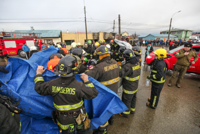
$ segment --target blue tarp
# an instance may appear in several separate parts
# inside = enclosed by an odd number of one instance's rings
[[[42,96],[37,93],[34,89],[34,77],[36,73],[37,66],[40,65],[44,66],[46,68],[48,60],[50,55],[57,52],[58,50],[54,48],[50,48],[33,54],[31,58],[27,60],[15,58],[9,58],[9,64],[5,67],[10,72],[7,74],[0,72],[0,81],[2,82],[2,86],[0,88],[0,93],[8,96],[15,100],[20,100],[19,106],[24,112],[20,115],[21,117],[22,129],[21,127],[22,134],[59,134],[57,125],[52,122],[51,117],[51,112],[55,109],[53,105],[53,99],[51,95],[46,96]],[[99,126],[103,124],[114,114],[120,113],[128,109],[115,93],[91,77],[88,79],[93,82],[95,86],[99,93],[97,97],[91,100],[84,100],[84,104],[89,116],[91,120],[91,128],[94,129],[98,128]],[[49,81],[58,77],[50,70],[46,70],[43,75],[45,81]],[[75,75],[76,80],[81,81],[80,75]]]

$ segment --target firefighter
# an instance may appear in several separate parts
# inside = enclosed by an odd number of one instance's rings
[[[141,60],[141,54],[142,54],[141,50],[138,46],[134,46],[132,49],[134,53],[139,60],[141,66],[141,62],[142,58]]]
[[[173,81],[175,81],[177,75],[179,72],[178,80],[176,81],[176,85],[179,89],[181,87],[180,84],[187,70],[191,64],[196,64],[194,63],[198,60],[198,56],[192,49],[191,51],[192,44],[190,43],[185,43],[184,45],[184,49],[178,50],[180,51],[175,54],[175,58],[177,58],[177,61],[175,67],[173,67],[173,73],[169,81],[169,82],[168,86],[171,87]],[[194,57],[194,59],[191,63],[190,61],[191,57]]]
[[[56,79],[46,82],[45,83],[42,74],[43,74],[45,70],[42,66],[38,66],[34,80],[35,82],[35,90],[38,94],[43,95],[52,95],[53,97],[53,103],[56,110],[52,112],[52,116],[55,123],[59,125],[60,132],[63,132],[63,134],[74,134],[76,130],[79,134],[87,134],[89,133],[90,121],[87,116],[86,111],[84,107],[84,104],[83,99],[91,99],[95,98],[98,94],[98,92],[91,81],[88,80],[88,76],[86,74],[82,74],[81,79],[85,82],[79,82],[75,79],[74,75],[77,70],[79,67],[80,59],[76,56],[71,56],[69,55],[62,58],[56,68],[55,74],[59,75],[60,77]]]
[[[71,54],[71,50],[77,47],[77,43],[75,42],[74,41],[71,45],[71,49],[69,50]]]
[[[137,95],[139,81],[141,68],[139,62],[138,58],[136,57],[134,53],[131,49],[128,49],[124,51],[123,55],[126,61],[126,62],[125,66],[124,64],[120,72],[120,77],[124,78],[123,79],[122,86],[123,84],[123,89],[122,100],[124,103],[128,108],[128,110],[120,114],[121,116],[128,117],[131,115],[129,114],[133,114],[135,113],[136,97],[136,93]]]
[[[92,77],[100,82],[116,93],[117,93],[118,90],[119,74],[120,69],[118,63],[110,58],[110,52],[106,46],[102,45],[96,50],[97,54],[99,57],[99,61],[97,65],[92,69],[86,71],[86,74]],[[106,134],[107,132],[107,128],[109,123],[107,121],[105,124],[100,126],[99,129],[93,134]],[[111,125],[113,122],[113,118],[112,116],[109,122],[110,122]]]
[[[93,59],[92,59],[88,61],[87,66],[88,69],[93,69],[97,64],[97,60]]]
[[[86,58],[89,59],[90,59],[90,48],[88,47],[88,43],[86,42],[85,41],[84,48],[83,48],[87,54]]]
[[[97,56],[96,51],[94,51],[93,55],[93,59],[98,60],[98,54]],[[96,50],[99,46],[99,42],[96,42],[95,44],[95,48]]]
[[[87,54],[83,49],[79,48],[75,48],[71,51],[71,55],[75,55],[79,57],[82,61],[82,63],[77,73],[79,74],[84,73],[87,69],[85,62],[85,59],[84,59],[87,55]]]
[[[55,67],[56,67],[60,60],[60,57],[59,59],[56,55],[56,57],[52,59],[47,63],[47,67],[49,70],[54,71]]]
[[[88,40],[88,48],[89,50],[88,51],[90,55],[90,58],[87,59],[92,59],[93,57],[93,53],[95,52],[95,48],[93,47],[92,42],[91,40]]]
[[[120,66],[121,64],[122,66],[121,62],[124,60],[123,55],[123,54],[126,49],[126,47],[124,46],[120,46],[119,51],[116,55],[116,60]]]
[[[112,59],[116,60],[117,58],[118,53],[120,46],[114,42],[113,41],[113,46],[111,48],[112,53],[113,51]]]
[[[20,134],[21,128],[20,116],[19,114],[21,113],[21,109],[18,109],[20,108],[16,107],[16,105],[11,103],[10,98],[6,96],[2,96],[0,93],[0,133],[3,134]]]
[[[155,56],[155,58],[153,62],[153,65],[150,76],[147,76],[147,79],[150,79],[152,82],[151,94],[150,98],[148,98],[149,103],[146,103],[147,106],[153,109],[155,109],[157,107],[161,91],[164,85],[165,81],[166,69],[167,71],[166,66],[167,68],[165,61],[163,59],[167,57],[167,51],[165,49],[159,48],[161,49],[158,49],[154,52]]]

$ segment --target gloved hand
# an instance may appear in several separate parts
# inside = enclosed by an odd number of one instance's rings
[[[147,76],[147,79],[150,79],[150,76]]]

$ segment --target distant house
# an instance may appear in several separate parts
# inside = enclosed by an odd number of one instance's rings
[[[41,33],[40,36],[40,38],[44,41],[42,42],[47,43],[54,42],[56,44],[57,42],[61,42],[61,35],[62,37],[61,33],[62,34],[61,30],[32,30],[34,31],[30,30],[15,30],[14,32],[29,33]]]
[[[142,35],[138,36],[139,40],[161,40],[166,41],[168,37],[168,34],[150,34],[146,35]],[[173,39],[177,40],[179,39],[175,36],[174,35],[170,35],[170,40],[175,40]]]
[[[170,34],[178,37],[178,39],[186,40],[190,39],[189,38],[192,34],[192,30],[180,29],[172,29],[170,33]],[[162,31],[159,33],[164,34],[168,34],[169,32],[169,30],[165,30],[167,31]]]
[[[128,32],[124,32],[123,31],[122,36],[129,36],[129,33]]]

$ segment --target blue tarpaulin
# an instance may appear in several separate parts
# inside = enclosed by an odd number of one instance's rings
[[[42,96],[37,93],[34,89],[34,77],[36,74],[36,70],[38,65],[43,65],[46,69],[47,63],[51,54],[58,52],[58,50],[52,47],[52,48],[47,49],[33,54],[31,58],[27,60],[15,58],[9,58],[9,63],[5,68],[10,71],[7,74],[0,72],[0,81],[2,82],[2,86],[0,88],[0,93],[8,96],[15,100],[20,100],[19,106],[17,106],[23,110],[23,112],[21,115],[21,120],[22,126],[21,130],[22,134],[59,134],[58,126],[52,122],[51,115],[51,111],[55,110],[53,103],[53,97],[49,95],[47,96]],[[97,97],[91,100],[84,100],[84,105],[89,116],[91,120],[91,128],[94,129],[98,128],[99,126],[103,124],[114,114],[120,113],[128,109],[115,93],[91,77],[89,77],[89,80],[92,81],[99,93]],[[43,75],[45,82],[53,79],[58,78],[51,70],[46,70]],[[79,74],[74,77],[79,81],[82,81]]]

